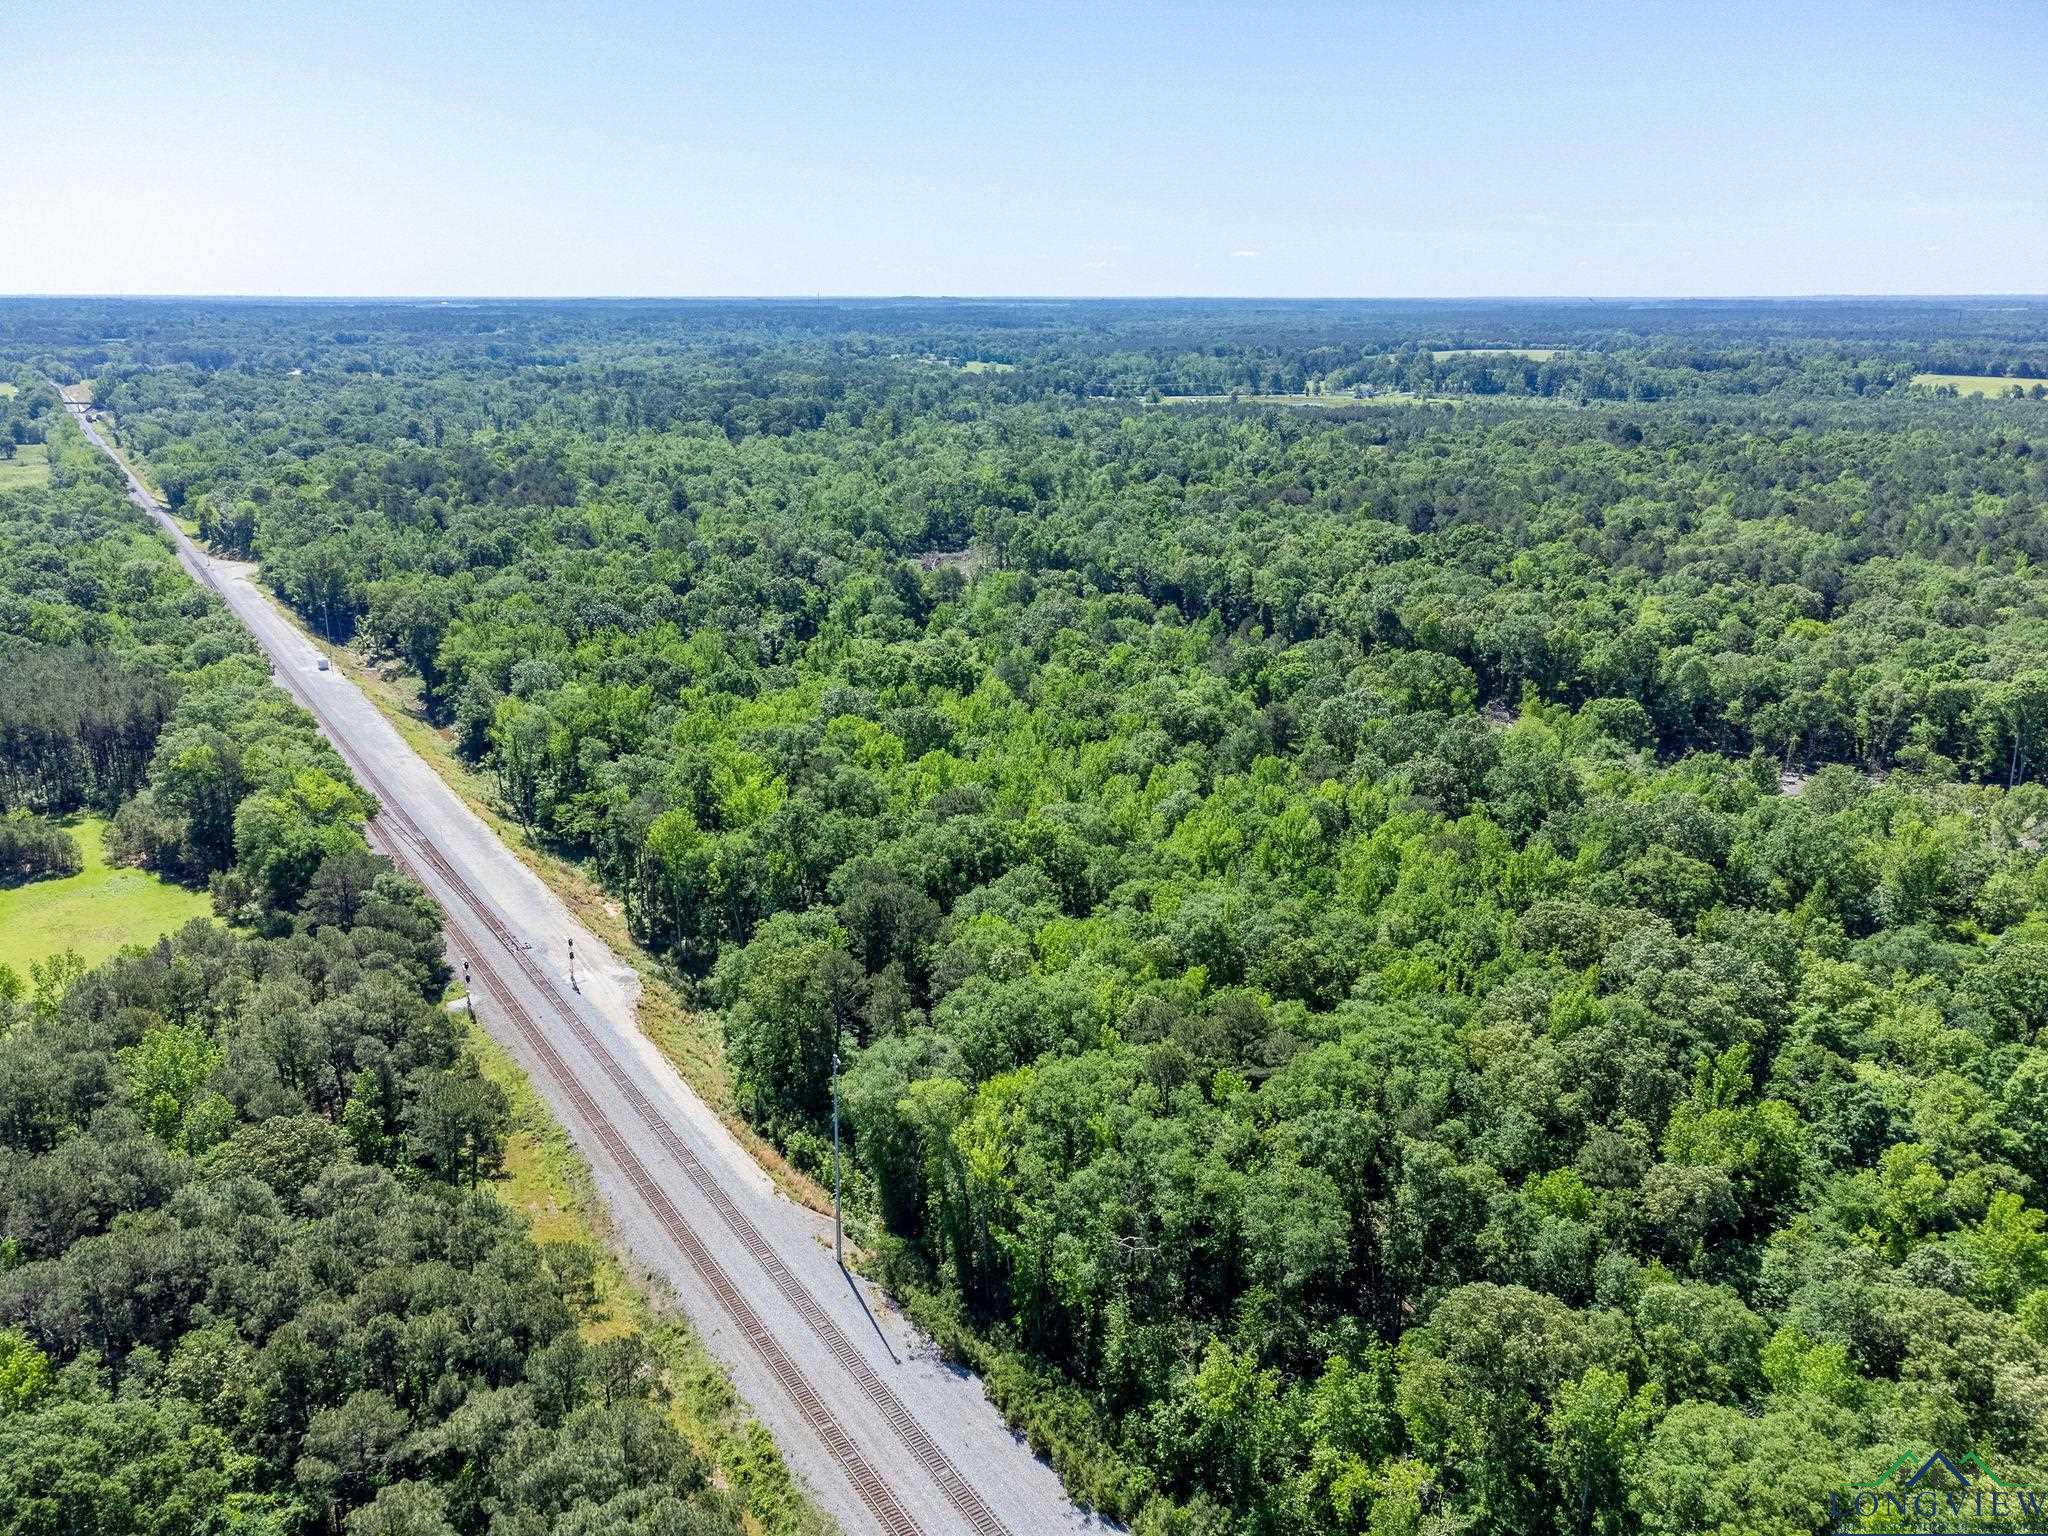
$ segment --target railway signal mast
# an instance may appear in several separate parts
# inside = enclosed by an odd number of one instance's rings
[[[839,1083],[840,1057],[835,1049],[832,1061],[832,1120],[833,1142],[835,1254],[836,1262],[844,1270],[843,1241],[843,1224],[841,1214],[841,1177],[839,1111]]]

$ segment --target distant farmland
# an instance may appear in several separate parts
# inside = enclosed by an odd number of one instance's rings
[[[2029,393],[2038,385],[2048,389],[2048,380],[2016,377],[1922,373],[1914,376],[1911,382],[1915,385],[1935,389],[1952,386],[1960,395],[2004,397],[2016,386]]]
[[[1433,351],[1432,357],[1439,360],[1459,356],[1487,356],[1512,357],[1535,361],[1548,361],[1561,355],[1567,349],[1553,348],[1540,348],[1476,347]]]
[[[1344,391],[1317,394],[1297,393],[1258,393],[1241,391],[1234,394],[1224,393],[1178,395],[1162,395],[1154,404],[1173,406],[1227,404],[1319,407],[1324,408],[1361,407],[1412,402],[1420,397],[1405,391],[1383,391],[1374,395],[1356,396]]]

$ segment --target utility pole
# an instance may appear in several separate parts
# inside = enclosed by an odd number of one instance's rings
[[[841,1212],[841,1165],[838,1080],[841,1059],[835,1049],[832,1061],[832,1120],[833,1142],[835,1248],[835,1257],[840,1267],[844,1270],[843,1241],[843,1224]]]
[[[471,987],[470,967],[468,959],[464,958],[462,962],[462,978],[466,1011],[473,1017],[474,1013],[474,1002]]]

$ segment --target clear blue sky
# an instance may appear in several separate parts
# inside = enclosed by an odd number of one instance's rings
[[[1372,295],[2048,292],[2048,3],[1603,2],[1134,0],[661,4],[631,0],[431,4],[360,0],[115,0],[91,5],[0,3],[0,292],[656,294],[922,293]]]

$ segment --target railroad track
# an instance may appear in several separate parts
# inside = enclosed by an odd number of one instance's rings
[[[657,1223],[684,1254],[795,1403],[801,1416],[844,1470],[858,1495],[890,1536],[923,1536],[920,1530],[748,1302],[573,1071],[517,996],[482,965],[484,955],[472,953],[480,968],[484,988],[573,1103],[654,1216]],[[446,880],[445,862],[400,811],[380,838],[403,863],[413,865],[417,876],[420,862],[436,865]],[[400,843],[410,843],[418,860],[406,857]],[[505,936],[494,926],[492,935],[503,941]]]
[[[781,1258],[561,993],[554,977],[540,966],[514,932],[387,794],[371,772],[364,779],[394,824],[440,880],[464,901],[535,989],[550,1000],[578,1042],[758,1264],[790,1306],[848,1372],[912,1456],[978,1536],[1008,1536],[1008,1530]],[[497,1002],[508,1007],[522,1033],[555,1071],[635,1186],[685,1251],[791,1393],[815,1395],[699,1240],[524,1009],[487,969],[483,972]],[[855,1458],[860,1454],[818,1401],[830,1429],[814,1425],[860,1488],[863,1479],[830,1438],[835,1435]],[[915,1530],[879,1478],[873,1482],[902,1526],[889,1525],[890,1515],[875,1511],[892,1532]],[[799,1395],[799,1407],[809,1423],[812,1415]],[[874,1478],[863,1459],[862,1473]]]
[[[372,827],[397,859],[423,880],[427,870],[465,905],[562,1021],[616,1090],[765,1273],[777,1292],[854,1381],[917,1464],[966,1521],[974,1536],[1011,1536],[1007,1528],[808,1290],[601,1041],[507,923],[420,829],[307,690],[299,696],[381,807]],[[487,990],[535,1055],[554,1076],[661,1226],[729,1313],[889,1536],[925,1536],[694,1230],[514,992],[503,984],[473,945],[468,945]],[[100,438],[80,409],[79,423],[129,480],[134,499],[167,527],[198,580],[226,601],[209,565]]]

